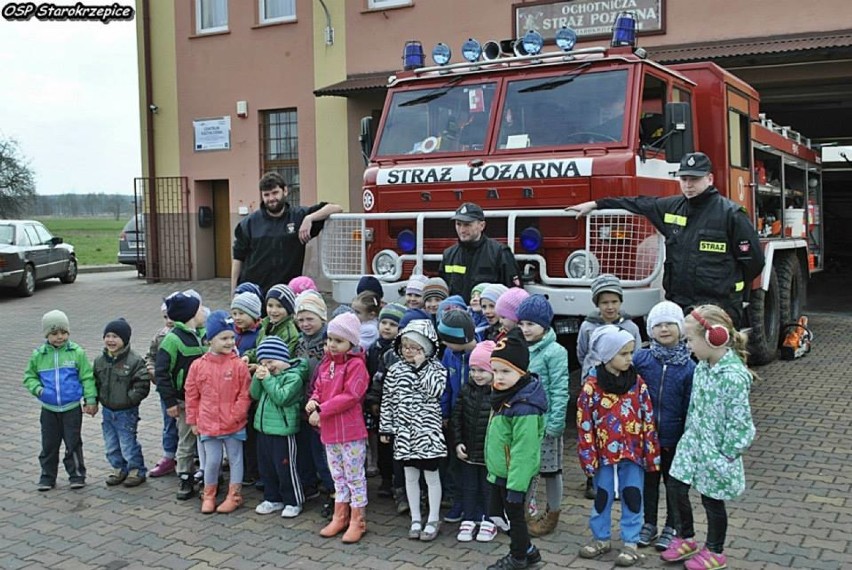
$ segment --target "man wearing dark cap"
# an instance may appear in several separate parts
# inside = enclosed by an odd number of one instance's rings
[[[488,237],[483,233],[486,225],[484,212],[479,205],[472,203],[464,203],[456,211],[452,219],[455,223],[455,227],[459,243],[448,248],[443,252],[443,257],[439,270],[439,276],[445,280],[449,287],[449,294],[462,296],[466,303],[470,301],[471,290],[479,283],[497,283],[512,287],[520,287],[520,272],[513,254],[508,246]]]
[[[685,154],[676,173],[680,180],[681,196],[654,197],[645,196],[609,198],[587,202],[566,208],[578,212],[578,218],[586,215],[597,208],[608,209],[621,208],[646,217],[666,239],[666,257],[663,284],[667,299],[676,303],[685,309],[706,303],[719,305],[729,313],[737,327],[743,326],[743,301],[753,279],[760,274],[765,261],[758,237],[746,211],[739,205],[721,195],[714,186],[711,161],[703,152]]]

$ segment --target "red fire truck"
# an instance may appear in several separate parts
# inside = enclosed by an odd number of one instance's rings
[[[573,49],[573,41],[557,43],[564,49],[541,51],[540,36],[528,34],[520,41],[480,44],[470,40],[461,47],[467,61],[450,63],[449,48],[441,43],[435,51],[437,66],[418,67],[416,49],[406,46],[408,69],[390,77],[384,112],[375,129],[368,118],[362,122],[362,146],[368,161],[363,180],[363,214],[335,214],[322,235],[322,264],[325,275],[332,280],[336,301],[349,302],[360,275],[373,273],[382,280],[391,299],[412,273],[436,274],[442,251],[457,241],[450,215],[463,202],[477,202],[487,213],[486,235],[510,244],[523,271],[525,289],[547,295],[555,311],[554,327],[559,335],[572,335],[593,306],[589,285],[599,273],[615,273],[625,288],[623,309],[641,319],[663,296],[661,281],[664,258],[663,240],[646,219],[621,210],[598,211],[579,221],[565,206],[608,196],[669,195],[680,192],[674,173],[683,154],[698,149],[711,157],[717,190],[748,210],[761,237],[766,257],[765,270],[752,284],[748,308],[753,362],[762,363],[774,359],[783,325],[796,320],[804,302],[808,275],[823,268],[823,235],[820,223],[821,179],[819,155],[802,135],[772,122],[759,113],[759,95],[754,88],[711,62],[664,66],[649,59],[630,41],[613,41],[618,47]],[[513,55],[503,53],[507,47],[515,47]]]

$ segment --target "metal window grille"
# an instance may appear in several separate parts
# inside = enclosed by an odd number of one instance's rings
[[[189,191],[186,177],[159,177],[155,178],[134,178],[135,199],[141,204],[141,210],[144,215],[144,236],[146,263],[146,277],[149,282],[190,280],[192,272],[190,232],[191,228],[191,217],[189,211]]]
[[[372,272],[366,269],[365,247],[363,238],[365,226],[364,219],[339,219],[335,220],[328,220],[321,235],[321,256],[322,268],[325,275],[361,275]]]
[[[265,110],[261,113],[262,121],[260,126],[261,174],[268,172],[277,172],[283,176],[288,186],[289,190],[287,201],[291,206],[298,206],[300,202],[299,145],[298,134],[298,119],[296,109]]]

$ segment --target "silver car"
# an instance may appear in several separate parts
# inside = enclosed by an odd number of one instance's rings
[[[125,225],[119,237],[118,263],[135,266],[140,274],[144,276],[146,271],[145,223],[145,219],[144,214],[135,214]]]
[[[45,279],[58,277],[62,283],[73,283],[77,277],[77,259],[72,245],[63,243],[62,238],[53,236],[45,226],[38,221],[26,220],[0,220],[0,286],[4,287],[15,288],[21,296],[31,296],[35,291],[37,282]]]

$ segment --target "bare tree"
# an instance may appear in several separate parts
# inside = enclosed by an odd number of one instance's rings
[[[13,218],[19,216],[26,208],[35,195],[35,176],[26,159],[22,156],[17,142],[12,139],[0,139],[0,218]]]

